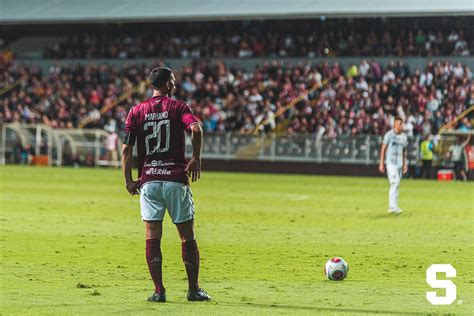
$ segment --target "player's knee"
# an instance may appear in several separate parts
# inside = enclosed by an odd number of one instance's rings
[[[186,242],[191,241],[195,239],[194,234],[194,224],[193,220],[192,220],[185,222],[176,224],[180,238],[182,242]]]
[[[180,237],[182,243],[183,243],[194,240],[195,238],[194,239],[194,234],[192,233],[188,233],[190,234],[181,234]]]
[[[145,222],[146,232],[146,239],[156,239],[161,240],[162,234],[162,222],[160,221],[154,221],[152,222]]]
[[[155,232],[147,232],[146,235],[146,239],[152,239],[161,240],[162,237],[161,234],[159,234]]]
[[[397,186],[397,188],[400,184],[400,180],[398,179],[393,179],[391,180],[390,181],[390,185],[393,186]]]

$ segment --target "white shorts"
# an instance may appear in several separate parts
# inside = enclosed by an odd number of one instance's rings
[[[177,182],[161,181],[152,181],[144,184],[140,190],[140,198],[141,216],[143,221],[162,221],[165,213],[165,209],[167,209],[173,223],[178,224],[194,219],[194,204],[191,190],[189,186]]]
[[[387,176],[388,179],[390,184],[399,184],[402,177],[402,167],[400,167],[396,165],[387,164],[386,166]]]

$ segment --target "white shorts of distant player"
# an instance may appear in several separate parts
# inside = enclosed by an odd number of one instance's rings
[[[151,181],[144,184],[140,190],[140,203],[142,220],[147,221],[162,221],[164,217],[165,211],[167,209],[173,223],[176,224],[182,223],[194,219],[194,204],[191,190],[189,186],[177,182],[161,181]]]
[[[398,202],[399,192],[399,188],[402,175],[402,167],[397,165],[387,164],[386,166],[387,176],[390,184],[389,195],[389,209],[394,210],[399,210]]]

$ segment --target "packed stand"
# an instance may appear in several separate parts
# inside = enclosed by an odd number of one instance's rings
[[[174,96],[188,102],[202,122],[206,132],[224,132],[251,133],[256,131],[269,132],[279,126],[289,133],[311,133],[335,137],[339,135],[382,134],[388,129],[395,115],[401,116],[410,135],[436,133],[440,127],[474,104],[474,87],[471,69],[459,63],[440,62],[430,63],[423,70],[411,70],[403,61],[392,62],[384,68],[374,61],[363,60],[360,64],[343,67],[337,63],[331,64],[325,62],[317,64],[305,63],[291,65],[276,61],[258,66],[251,72],[247,72],[235,65],[228,68],[221,62],[214,63],[196,62],[177,71],[177,90]],[[109,131],[122,130],[128,109],[153,93],[144,81],[151,67],[144,65],[130,65],[122,68],[104,64],[53,66],[44,74],[38,67],[0,63],[0,90],[15,83],[20,83],[1,97],[0,104],[0,121],[7,122],[43,123],[55,128],[98,127]],[[308,96],[288,109],[283,107],[297,97],[310,92]],[[471,129],[471,123],[467,118],[458,123],[457,128]],[[124,94],[129,96],[122,100],[118,100]]]
[[[474,87],[471,70],[460,63],[452,64],[448,62],[429,62],[425,69],[412,71],[403,61],[391,62],[384,69],[377,62],[364,60],[358,65],[350,65],[345,71],[336,62],[333,66],[325,62],[316,74],[317,77],[321,76],[321,81],[327,80],[329,84],[324,86],[311,98],[296,105],[288,129],[289,133],[319,133],[327,136],[371,134],[382,135],[389,129],[395,116],[399,116],[405,121],[405,129],[408,135],[428,135],[437,133],[442,126],[452,120],[466,109],[474,104]],[[466,117],[454,127],[466,130],[472,129],[472,122]],[[312,75],[309,73],[302,76]]]
[[[53,45],[44,52],[43,58],[149,58],[164,57],[168,58],[273,57],[305,57],[310,58],[328,56],[469,56],[473,43],[473,32],[469,31],[470,19],[461,17],[362,19],[321,19],[302,20],[199,22],[95,25],[92,31],[65,26],[62,30],[62,34],[67,34],[67,40]]]

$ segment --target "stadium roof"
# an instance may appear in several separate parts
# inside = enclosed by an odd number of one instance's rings
[[[97,22],[142,21],[214,20],[229,19],[291,18],[306,18],[323,16],[328,17],[364,17],[387,16],[421,16],[474,15],[474,6],[472,0],[204,0],[200,1],[194,0],[142,0],[138,1],[124,0],[51,0],[47,1],[29,0],[0,0],[0,24],[13,23]]]

